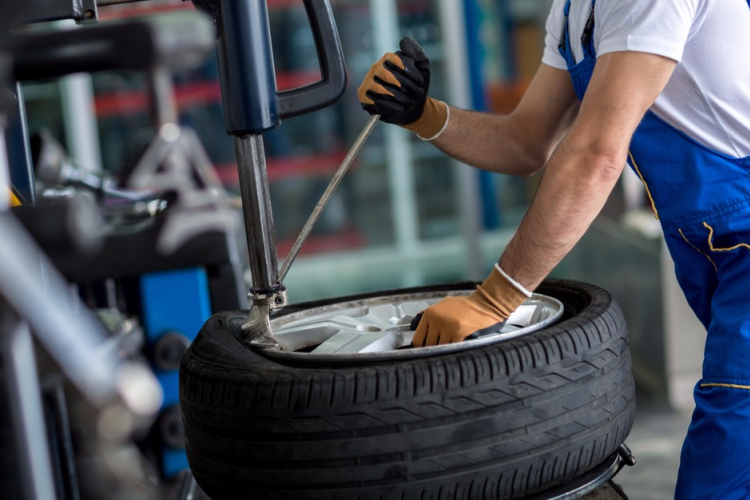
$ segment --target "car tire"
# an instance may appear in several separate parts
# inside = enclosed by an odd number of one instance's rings
[[[609,293],[593,285],[549,279],[536,292],[559,299],[566,308],[561,322],[522,337],[446,355],[382,362],[298,363],[265,356],[262,350],[247,347],[241,340],[240,326],[247,313],[219,313],[208,320],[183,358],[180,371],[180,398],[190,467],[198,483],[213,500],[253,499],[338,500],[517,499],[544,491],[583,474],[617,450],[630,432],[634,417],[635,395],[626,327],[621,310]],[[295,310],[320,305],[295,306]]]

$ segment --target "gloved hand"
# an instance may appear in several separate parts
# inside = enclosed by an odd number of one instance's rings
[[[373,65],[358,90],[358,95],[362,107],[372,115],[380,115],[383,121],[401,126],[412,131],[425,140],[433,140],[442,133],[449,119],[448,106],[444,103],[428,97],[430,78],[430,63],[421,46],[413,38],[405,37],[400,42],[400,50],[395,53],[387,53]]]
[[[422,314],[421,319],[415,318],[419,325],[412,324],[412,329],[416,328],[412,343],[413,346],[418,347],[459,342],[474,334],[494,333],[518,306],[525,302],[531,294],[518,284],[510,281],[497,264],[486,280],[468,297],[448,297],[428,308]]]

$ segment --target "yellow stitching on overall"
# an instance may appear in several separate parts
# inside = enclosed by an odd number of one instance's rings
[[[685,241],[687,243],[695,250],[706,257],[711,263],[713,266],[716,272],[718,273],[717,265],[716,264],[710,256],[702,251],[690,242],[686,237],[681,228],[678,229],[678,230],[680,234]]]
[[[750,245],[746,243],[740,243],[731,247],[727,248],[718,248],[714,247],[712,242],[714,230],[710,225],[703,221],[703,226],[709,230],[708,243],[711,251],[718,252],[726,252],[735,250],[739,248],[744,247],[750,249]]]
[[[657,220],[660,218],[648,185],[643,176],[636,162],[635,161],[631,151],[629,149],[628,153],[631,163],[642,182],[645,188],[651,204],[652,209]]]
[[[701,388],[708,387],[714,387],[731,388],[747,390],[750,390],[750,386],[742,385],[731,384],[717,383],[704,383],[699,385]]]

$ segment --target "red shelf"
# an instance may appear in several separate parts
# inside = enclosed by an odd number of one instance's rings
[[[97,95],[94,101],[97,117],[103,118],[121,115],[129,115],[147,112],[150,100],[148,93],[143,90],[131,90]],[[175,86],[175,98],[180,111],[194,106],[222,103],[221,87],[219,81],[204,81],[179,84]],[[291,72],[280,72],[276,77],[279,90],[301,87],[320,80],[319,73],[306,71],[295,71]]]
[[[131,90],[97,95],[94,100],[96,113],[99,118],[137,114],[147,112],[150,104],[149,94],[142,90]],[[195,82],[175,86],[175,99],[180,110],[194,106],[221,102],[221,90],[218,82]]]
[[[303,156],[267,158],[267,171],[269,182],[277,181],[291,178],[332,175],[344,159],[347,153],[346,151],[335,151],[337,152]],[[239,178],[236,162],[216,166],[219,177],[225,185],[233,186],[238,184]]]
[[[182,10],[194,10],[193,2],[183,2],[168,4],[155,4],[152,2],[145,2],[141,3],[127,4],[98,7],[98,17],[100,21],[103,21],[150,15],[167,12],[172,12]]]

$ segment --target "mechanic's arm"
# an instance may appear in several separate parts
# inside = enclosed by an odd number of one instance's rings
[[[569,129],[579,109],[579,104],[568,72],[542,64],[536,74],[518,106],[510,115],[502,115],[462,110],[451,106],[449,123],[444,131],[433,143],[447,154],[471,166],[494,172],[525,177],[533,174],[542,168]]]
[[[535,289],[578,241],[598,214],[616,183],[626,162],[628,148],[633,134],[645,113],[657,98],[673,73],[677,62],[660,56],[635,52],[618,52],[603,55],[598,59],[594,73],[577,118],[569,133],[549,160],[538,191],[516,234],[509,244],[500,261],[500,267],[528,290]]]
[[[429,61],[418,43],[407,37],[400,42],[401,51],[387,54],[373,65],[359,89],[359,98],[363,108],[372,114],[380,114],[383,121],[399,125],[416,133],[424,139],[429,139],[444,152],[470,165],[490,171],[527,177],[542,168],[572,123],[579,106],[568,72],[542,64],[520,104],[512,114],[507,116],[461,110],[429,97],[430,69]]]
[[[582,236],[601,209],[619,177],[626,160],[627,150],[633,134],[643,116],[656,99],[668,81],[676,65],[674,61],[654,55],[632,52],[617,52],[603,55],[599,58],[591,81],[577,118],[570,131],[548,161],[539,189],[516,234],[488,278],[469,297],[449,297],[427,309],[417,327],[413,341],[414,346],[442,344],[460,341],[474,333],[495,331],[526,298],[525,291],[534,290]]]

